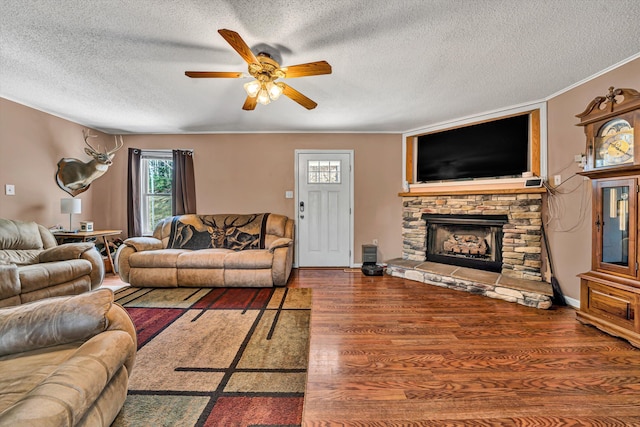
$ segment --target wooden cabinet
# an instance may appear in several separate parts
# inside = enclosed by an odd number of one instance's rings
[[[640,347],[640,294],[639,249],[640,237],[638,195],[640,188],[640,149],[634,142],[640,140],[640,94],[634,90],[610,88],[607,96],[596,98],[579,117],[581,121],[580,125],[585,127],[587,162],[583,175],[592,179],[593,196],[592,217],[592,270],[579,275],[581,282],[581,306],[577,315],[578,321],[595,326],[608,333],[625,339],[635,346]]]
[[[634,345],[640,348],[640,279],[638,251],[638,187],[640,176],[623,178],[593,179],[592,271],[581,274],[581,306],[576,318],[582,322],[593,325],[606,332],[626,339]]]

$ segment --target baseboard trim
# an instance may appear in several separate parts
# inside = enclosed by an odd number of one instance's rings
[[[566,304],[574,308],[579,309],[580,307],[580,300],[575,299],[565,296],[564,297]]]

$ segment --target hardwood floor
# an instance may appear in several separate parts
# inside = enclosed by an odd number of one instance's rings
[[[309,371],[303,420],[304,426],[564,426],[640,426],[640,351],[626,342],[579,323],[572,308],[540,310],[502,301],[387,276],[367,278],[358,271],[346,272],[342,269],[302,269],[293,271],[289,286],[313,288]],[[106,275],[105,285],[115,288],[123,285],[116,276]]]
[[[574,309],[539,310],[471,294],[436,287],[388,276],[368,277],[359,273],[340,270],[295,269],[289,286],[313,288],[310,359],[303,426],[316,426],[640,426],[640,351],[627,343],[576,321]]]

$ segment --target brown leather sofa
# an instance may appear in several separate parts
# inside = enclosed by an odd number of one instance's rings
[[[127,395],[128,381],[136,355],[136,333],[133,323],[124,309],[113,302],[113,292],[105,288],[75,296],[55,297],[17,306],[0,309],[0,416],[0,427],[31,426],[47,427],[70,426],[110,426],[122,407]]]
[[[4,219],[0,219],[0,307],[12,306],[53,296],[74,295],[89,291],[100,286],[104,277],[104,263],[100,254],[93,243],[70,243],[58,245],[54,236],[47,228],[34,222],[26,222]]]
[[[190,214],[166,218],[158,223],[152,237],[134,237],[125,240],[116,253],[116,263],[121,280],[137,287],[262,287],[285,286],[292,270],[294,226],[293,220],[283,215],[265,213],[241,215],[229,214],[203,215]]]

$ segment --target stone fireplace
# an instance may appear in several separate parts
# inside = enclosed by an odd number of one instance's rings
[[[498,272],[507,277],[537,281],[542,281],[541,268],[541,228],[542,194],[538,193],[508,194],[420,195],[403,198],[403,259],[414,261],[432,261],[440,263],[451,263],[467,267]],[[427,250],[430,243],[439,247]]]

